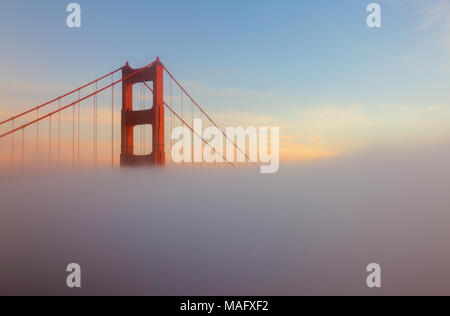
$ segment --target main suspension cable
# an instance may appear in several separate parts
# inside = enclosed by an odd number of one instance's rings
[[[228,163],[232,166],[235,167],[235,165],[231,162],[228,161],[223,154],[224,153],[217,152],[217,150],[202,137],[191,127],[172,109],[166,102],[163,102],[163,105],[167,107],[182,123],[186,126],[198,137],[216,153],[217,153]],[[144,82],[144,84],[153,94],[153,89]]]

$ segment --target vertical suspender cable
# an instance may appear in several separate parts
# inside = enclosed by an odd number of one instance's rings
[[[192,137],[191,148],[191,153],[192,167],[194,164],[194,138],[196,137],[193,133]],[[192,126],[194,129],[194,106],[191,100],[191,114]]]
[[[98,163],[98,94],[96,94],[95,97],[95,167],[97,167]],[[99,91],[98,90],[98,82],[96,82],[95,85],[95,92]]]
[[[184,119],[184,109],[183,100],[184,102],[183,97],[183,91],[181,91],[181,116],[183,121]],[[183,166],[184,164],[184,160],[183,158],[181,165]],[[183,127],[183,123],[181,122],[180,121],[180,126]]]
[[[58,112],[58,168],[60,168],[60,164],[61,150],[61,111]],[[61,99],[59,99],[58,106],[59,110],[61,109]]]
[[[39,165],[39,122],[37,122],[36,125],[36,166],[38,169]],[[37,109],[36,114],[36,119],[39,119],[39,109]]]
[[[142,154],[146,153],[145,152],[144,137],[144,133],[145,125],[142,125],[141,128],[141,136],[142,150]],[[144,87],[142,83],[141,88],[142,89],[141,96],[141,109],[144,110],[144,105],[143,101],[144,93]]]
[[[184,96],[182,90],[181,92],[181,114],[183,121],[184,119],[184,106],[183,102],[184,102],[183,98]]]
[[[51,132],[52,128],[51,124],[52,116],[49,116],[49,169],[51,169],[52,164],[51,153],[52,155],[51,150],[51,139],[52,137]]]
[[[170,140],[170,145],[171,143],[170,149],[170,153],[172,152],[173,144],[173,140],[171,136],[172,133],[174,128],[174,115],[175,114],[171,113],[171,129],[169,134]],[[171,107],[173,107],[173,80],[170,78],[169,77],[170,83],[170,99]],[[172,162],[172,158],[170,161]]]
[[[142,131],[143,125],[140,125],[139,128],[140,137],[139,135],[140,147],[140,153],[142,156],[143,150],[142,135]],[[140,110],[142,111],[142,97],[143,85],[140,85],[139,103]]]
[[[112,95],[111,114],[111,166],[113,169],[114,165],[114,83],[114,74],[112,74],[111,77],[112,84],[113,84],[111,88],[112,90]]]
[[[145,155],[146,151],[146,125],[143,125],[143,152]],[[145,100],[145,90],[143,85],[142,84],[143,98],[143,110],[145,110],[146,103]]]
[[[11,136],[11,170],[14,166],[14,133],[12,133]],[[15,125],[14,118],[12,121],[12,130],[14,130]]]
[[[25,129],[26,128],[22,129],[22,169],[24,169],[25,165]]]
[[[74,171],[75,167],[75,121],[76,105],[75,105],[72,107],[73,111],[72,115],[73,113],[72,121],[73,125],[72,134],[72,168]]]
[[[203,125],[203,114],[204,113],[200,112],[200,116],[202,124],[202,128],[205,129],[205,127]],[[200,165],[201,166],[203,166],[203,158],[202,161]],[[202,149],[202,158],[203,156],[203,147]]]
[[[78,134],[77,141],[78,142],[77,147],[78,147],[77,150],[78,160],[77,158],[78,168],[80,168],[80,118],[81,104],[82,103],[78,102],[78,126],[77,130]],[[78,101],[81,99],[80,90],[78,92]]]
[[[94,147],[94,151],[93,155],[94,159],[94,168],[97,167],[97,94],[95,94],[94,97]],[[96,85],[95,90],[97,93],[98,89],[98,84],[96,81]]]
[[[95,98],[95,167],[97,167],[98,159],[98,97],[96,93]],[[95,86],[95,90],[97,93],[98,89],[98,84],[96,81]]]
[[[93,97],[93,166],[95,169],[95,128],[96,130],[95,119],[96,110],[95,107],[96,106],[95,99],[95,94]]]

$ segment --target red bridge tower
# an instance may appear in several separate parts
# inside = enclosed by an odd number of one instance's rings
[[[131,166],[146,165],[165,166],[164,135],[164,112],[163,89],[163,66],[158,58],[153,65],[131,77],[126,78],[128,76],[137,70],[130,67],[128,63],[122,68],[122,78],[125,78],[122,83],[122,102],[121,125],[121,166]],[[150,110],[133,111],[133,85],[138,83],[149,82],[153,82],[153,106]],[[147,125],[152,125],[152,144],[153,152],[148,155],[134,155],[134,126]]]

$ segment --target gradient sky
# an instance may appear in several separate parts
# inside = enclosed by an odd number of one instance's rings
[[[450,0],[379,0],[382,7],[382,29],[369,29],[366,25],[366,5],[373,1],[357,0],[293,0],[273,1],[239,0],[147,1],[79,0],[82,10],[82,29],[68,29],[65,24],[67,1],[56,0],[36,1],[15,0],[3,2],[0,14],[0,96],[0,119],[43,102],[123,65],[128,60],[133,67],[146,65],[157,56],[193,94],[199,102],[223,124],[249,126],[281,126],[282,155],[286,159],[301,160],[343,153],[396,143],[409,144],[446,140],[450,135],[450,88]]]

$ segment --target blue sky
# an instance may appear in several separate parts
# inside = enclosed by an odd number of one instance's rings
[[[258,1],[254,0],[132,1],[78,1],[82,9],[82,29],[70,29],[65,26],[67,0],[29,1],[16,0],[3,3],[0,15],[0,64],[3,73],[0,77],[1,93],[16,109],[29,108],[31,100],[43,101],[122,65],[128,60],[132,66],[143,66],[158,56],[210,111],[222,113],[224,121],[235,112],[242,111],[241,120],[269,121],[282,126],[292,141],[305,147],[314,142],[321,148],[332,143],[347,148],[352,148],[347,139],[362,138],[353,144],[387,138],[386,131],[398,135],[397,127],[407,126],[404,134],[423,131],[409,130],[423,118],[431,126],[444,125],[443,117],[448,114],[449,92],[449,0],[378,1],[382,7],[382,29],[369,29],[366,25],[366,5],[373,1],[357,0],[308,0]],[[9,85],[20,82],[25,89],[35,83],[55,90],[15,94]],[[403,113],[404,108],[428,112],[427,116],[411,112]],[[439,109],[434,118],[429,116],[429,109]],[[15,112],[2,103],[4,112]],[[442,127],[436,133],[442,136],[447,131]],[[335,139],[342,132],[342,140]]]

